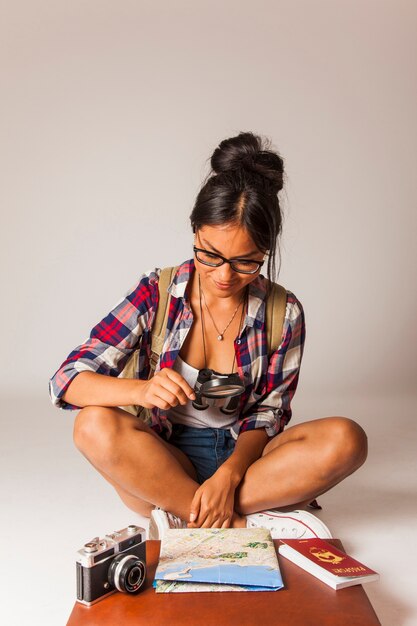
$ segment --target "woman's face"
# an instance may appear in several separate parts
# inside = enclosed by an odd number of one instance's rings
[[[240,226],[226,225],[204,226],[196,231],[194,245],[212,253],[217,253],[228,259],[238,259],[264,261],[265,253],[258,249],[246,229]],[[242,289],[259,275],[260,269],[253,274],[245,274],[237,272],[231,268],[230,264],[224,263],[217,267],[211,267],[201,262],[194,256],[196,269],[200,275],[204,291],[215,297],[222,298],[240,295]]]

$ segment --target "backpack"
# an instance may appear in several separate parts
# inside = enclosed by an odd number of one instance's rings
[[[169,309],[169,295],[167,290],[179,266],[165,268],[161,270],[159,280],[159,303],[152,329],[151,352],[149,380],[153,375],[162,350],[166,332]],[[269,357],[276,351],[281,342],[286,306],[286,289],[279,284],[273,283],[271,291],[267,299],[266,306],[267,349]],[[120,378],[135,378],[136,373],[139,350],[135,350],[130,356],[122,371],[119,375]],[[120,407],[132,414],[141,418],[149,425],[151,421],[150,409],[135,405],[129,405]]]

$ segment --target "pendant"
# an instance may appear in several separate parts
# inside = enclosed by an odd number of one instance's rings
[[[222,341],[223,339],[223,335],[219,334],[217,337],[218,341]]]

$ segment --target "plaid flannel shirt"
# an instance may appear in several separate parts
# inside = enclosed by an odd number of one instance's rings
[[[237,421],[229,428],[235,440],[241,432],[263,427],[271,438],[282,431],[292,416],[291,401],[298,385],[299,371],[305,343],[305,324],[303,307],[294,294],[287,290],[286,309],[280,345],[268,361],[265,321],[266,278],[261,274],[249,284],[247,312],[241,332],[234,342],[238,372],[244,382],[245,390],[240,399]],[[139,280],[102,320],[92,329],[88,339],[72,351],[49,381],[49,392],[53,405],[63,409],[77,409],[81,408],[63,401],[62,396],[76,375],[83,371],[91,371],[116,377],[120,375],[132,351],[139,348],[137,379],[147,379],[149,375],[149,364],[151,349],[151,331],[159,299],[158,284],[160,268],[156,268],[142,274]],[[171,294],[169,314],[163,349],[155,371],[165,367],[172,368],[178,354],[193,323],[193,315],[185,290],[194,269],[194,260],[190,259],[180,265],[168,289]],[[165,428],[168,439],[172,431],[172,425],[168,418],[168,411],[153,407],[151,427],[160,434]]]

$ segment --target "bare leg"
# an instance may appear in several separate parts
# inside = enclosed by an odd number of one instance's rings
[[[148,516],[155,505],[171,512],[188,521],[191,502],[198,485],[194,468],[188,457],[177,448],[166,442],[141,421],[121,409],[104,407],[86,407],[79,412],[74,425],[74,438],[76,445],[90,462],[116,490],[126,505],[140,514]],[[366,436],[360,426],[351,420],[335,417],[321,419],[291,427],[267,443],[260,459],[250,466],[236,492],[234,526],[245,525],[239,516],[269,508],[299,507],[329,489],[358,468],[366,459]]]
[[[128,507],[143,515],[148,515],[155,505],[160,507],[188,520],[192,498],[199,485],[196,481],[196,474],[192,463],[184,453],[165,441],[139,419],[118,408],[92,406],[81,409],[75,420],[74,429],[74,443],[90,462],[117,491],[122,499]]]
[[[271,508],[300,507],[331,488],[353,472],[364,463],[367,453],[367,440],[363,429],[352,420],[342,417],[328,417],[296,425],[285,430],[267,443],[261,457],[249,467],[236,492],[235,509],[239,514],[244,515]]]
[[[119,485],[107,474],[102,471],[98,467],[94,466],[97,471],[113,486],[121,499],[128,508],[142,516],[149,517],[155,505],[141,498],[134,496]],[[176,449],[174,450],[182,454],[180,450]],[[183,468],[187,471],[186,467]],[[181,459],[179,459],[181,463]]]

